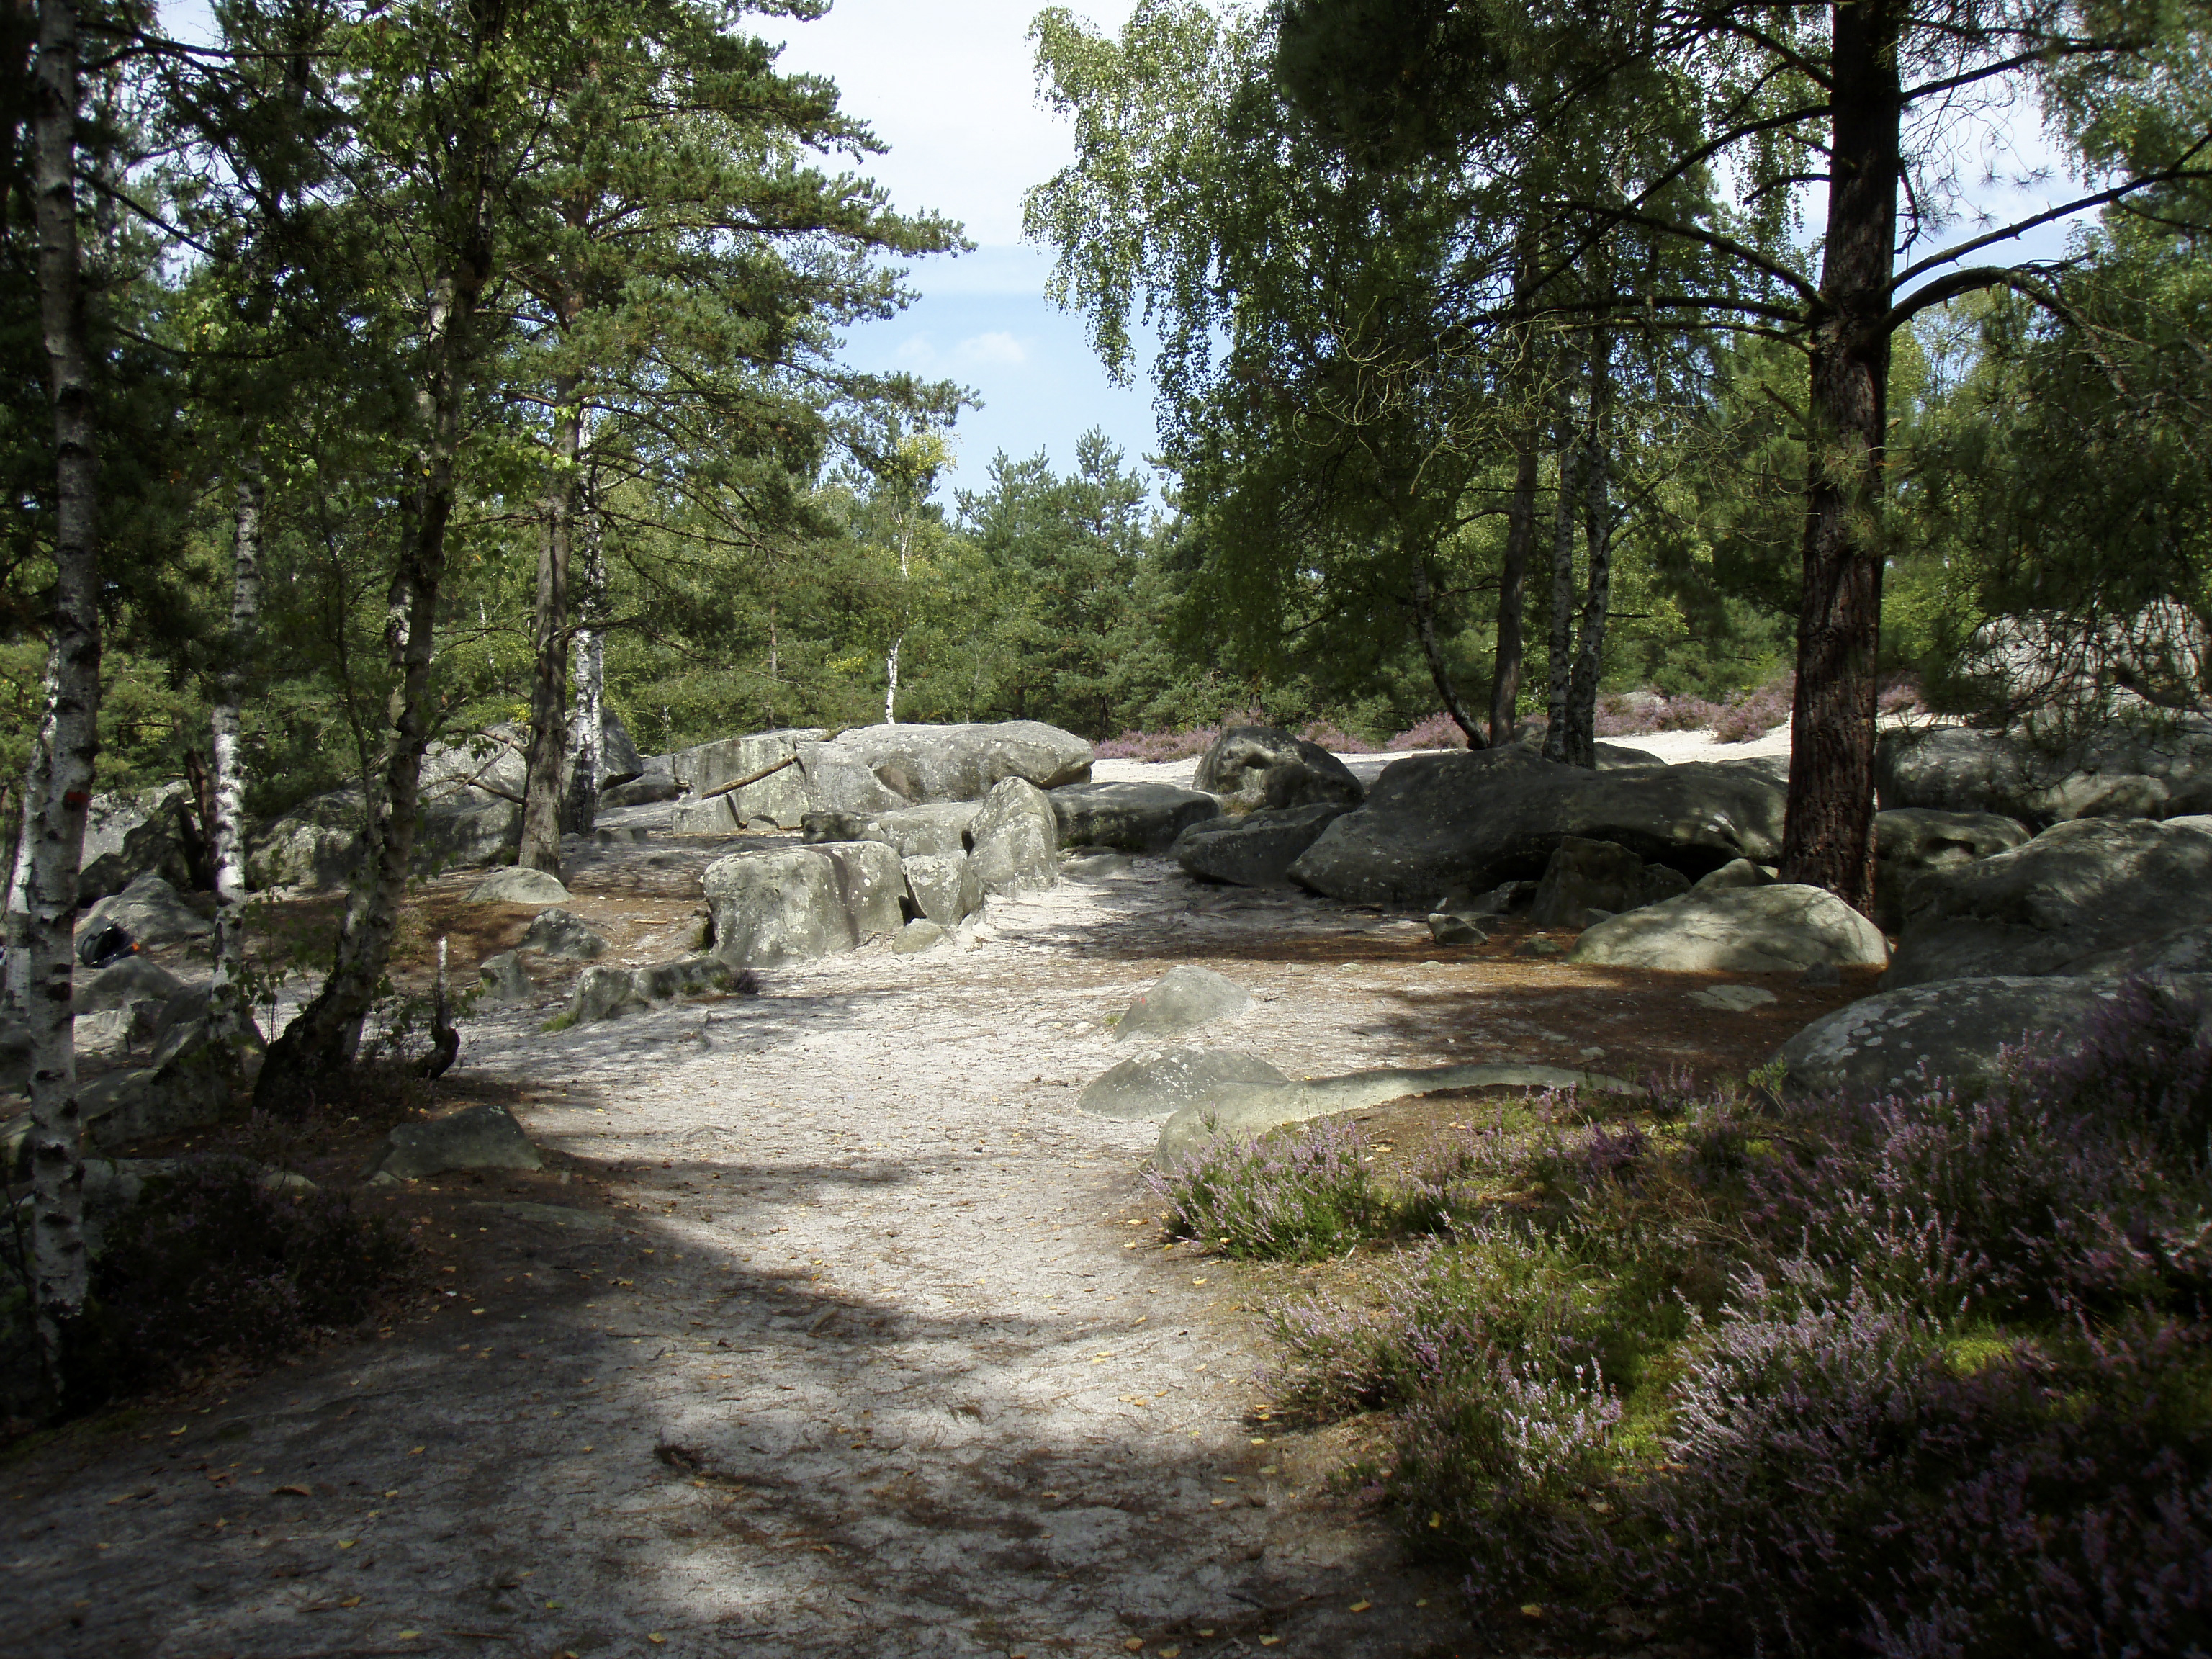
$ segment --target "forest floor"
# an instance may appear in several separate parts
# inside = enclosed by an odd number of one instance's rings
[[[1474,951],[1435,947],[1419,920],[1284,892],[1211,888],[1158,859],[1080,858],[1051,891],[992,905],[975,947],[899,957],[881,947],[769,973],[765,992],[543,1035],[562,990],[547,971],[540,1005],[475,1016],[440,1101],[506,1100],[547,1155],[541,1172],[442,1177],[365,1200],[416,1226],[428,1270],[374,1334],[84,1423],[0,1461],[0,1620],[10,1653],[197,1659],[388,1654],[884,1656],[1441,1656],[1478,1652],[1451,1575],[1412,1563],[1354,1477],[1364,1425],[1295,1430],[1271,1421],[1261,1305],[1304,1281],[1299,1269],[1227,1263],[1170,1240],[1140,1172],[1158,1127],[1078,1114],[1079,1087],[1126,1054],[1101,1024],[1175,963],[1203,963],[1253,990],[1253,1010],[1192,1040],[1252,1051],[1293,1075],[1507,1058],[1639,1076],[1658,1068],[1736,1075],[1866,983],[1817,992],[1772,976],[1776,1002],[1737,1014],[1691,1000],[1713,976],[1647,975],[1515,957],[1520,924]],[[611,961],[679,954],[706,862],[738,843],[654,836],[586,848],[570,867],[574,912],[612,939]],[[445,932],[459,969],[519,938],[530,910],[464,903],[471,874],[426,883],[406,930],[415,970]],[[1480,1108],[1462,1095],[1365,1113],[1385,1156]],[[368,1131],[313,1149],[308,1173],[345,1179],[368,1152]]]

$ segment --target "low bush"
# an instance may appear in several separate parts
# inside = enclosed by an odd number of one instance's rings
[[[1289,1301],[1273,1310],[1279,1410],[1310,1418],[1384,1413],[1389,1451],[1375,1480],[1422,1553],[1459,1566],[1478,1613],[1538,1603],[1565,1628],[1607,1617],[1731,1651],[1825,1656],[2207,1653],[2212,1638],[2212,1026],[2203,1008],[2138,981],[2065,1054],[2013,1054],[1995,1085],[1970,1095],[1934,1089],[1879,1101],[1791,1101],[1658,1086],[1632,1117],[1601,1117],[1570,1097],[1540,1098],[1446,1146],[1404,1182],[1361,1176],[1357,1139],[1327,1130],[1315,1150],[1222,1152],[1199,1188],[1163,1189],[1188,1204],[1193,1234],[1245,1254],[1299,1254],[1282,1243],[1419,1232],[1382,1253],[1363,1295]]]

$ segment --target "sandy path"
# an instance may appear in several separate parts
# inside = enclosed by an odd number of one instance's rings
[[[1213,955],[1267,999],[1226,1038],[1295,1070],[1461,1057],[1453,1037],[1364,1015],[1418,995],[1422,963],[1337,967],[1328,957],[1419,926],[1296,896],[1201,890],[1161,862],[1106,860],[1041,896],[994,907],[979,946],[901,958],[880,949],[772,975],[769,994],[541,1036],[542,1008],[471,1025],[463,1068],[528,1080],[527,1123],[592,1209],[516,1201],[449,1178],[444,1308],[235,1389],[21,1462],[4,1476],[0,1609],[17,1653],[171,1656],[448,1653],[1069,1654],[1253,1651],[1350,1656],[1445,1652],[1466,1638],[1449,1591],[1401,1571],[1390,1544],[1252,1421],[1255,1343],[1205,1264],[1164,1252],[1136,1172],[1155,1131],[1076,1114],[1074,1088],[1121,1056],[1092,1026],[1167,965],[1155,957]],[[1238,965],[1239,945],[1301,939],[1317,963]],[[617,857],[586,886],[636,892]]]

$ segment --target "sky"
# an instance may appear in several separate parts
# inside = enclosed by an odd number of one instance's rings
[[[998,451],[1022,459],[1043,450],[1056,471],[1072,469],[1079,436],[1097,426],[1140,468],[1155,434],[1150,387],[1114,386],[1087,345],[1081,317],[1060,311],[1042,297],[1051,261],[1046,252],[1021,242],[1021,198],[1073,157],[1071,131],[1037,104],[1028,27],[1045,0],[837,0],[827,17],[805,24],[755,19],[763,35],[786,42],[781,68],[827,75],[838,84],[845,109],[869,123],[890,149],[867,167],[902,210],[935,210],[963,223],[975,252],[915,261],[908,281],[921,297],[896,319],[855,328],[848,337],[847,360],[860,369],[904,369],[955,380],[978,393],[982,407],[963,411],[956,428],[951,489],[982,489]],[[1133,0],[1093,0],[1073,8],[1100,27],[1117,30],[1133,9]]]

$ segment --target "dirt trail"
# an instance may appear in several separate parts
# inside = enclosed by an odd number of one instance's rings
[[[1236,1652],[1376,1656],[1472,1651],[1449,1586],[1411,1571],[1354,1499],[1318,1481],[1316,1450],[1255,1420],[1261,1344],[1222,1267],[1167,1250],[1138,1172],[1157,1128],[1077,1114],[1076,1090],[1123,1054],[1098,1026],[1174,960],[1202,960],[1255,989],[1259,1006],[1205,1039],[1257,1052],[1293,1074],[1503,1055],[1636,1071],[1674,1059],[1759,1054],[1842,993],[1738,1016],[1699,1012],[1673,981],[1511,959],[1438,953],[1418,922],[1292,895],[1203,889],[1160,860],[1085,860],[1052,892],[994,906],[977,947],[899,957],[881,948],[769,975],[769,992],[542,1036],[543,1006],[472,1023],[456,1078],[506,1084],[552,1167],[527,1183],[440,1182],[435,1302],[375,1339],[20,1460],[1,1477],[0,1608],[9,1651],[42,1655],[631,1654],[1000,1655]],[[697,854],[645,846],[603,853],[576,875],[579,904],[610,923],[630,911],[639,959],[661,939]]]

